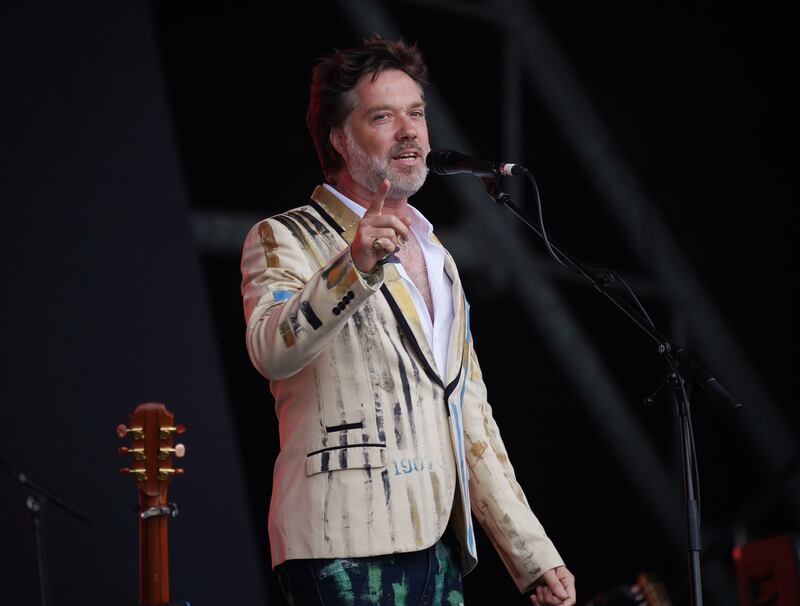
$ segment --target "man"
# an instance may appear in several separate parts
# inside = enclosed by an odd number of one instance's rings
[[[456,604],[463,602],[461,579],[477,562],[471,513],[481,522],[521,592],[530,591],[533,603],[575,605],[574,580],[530,508],[511,467],[489,405],[469,330],[469,310],[453,260],[433,235],[430,223],[407,200],[425,183],[428,140],[423,90],[427,71],[417,48],[374,36],[356,48],[335,52],[314,68],[307,119],[327,183],[315,190],[309,204],[258,223],[247,236],[241,258],[248,352],[256,368],[269,379],[279,421],[281,451],[276,462],[269,525],[272,559],[289,604]]]

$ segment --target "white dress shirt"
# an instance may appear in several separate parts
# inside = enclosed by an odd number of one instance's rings
[[[447,356],[449,341],[454,315],[452,296],[452,282],[444,270],[445,249],[433,237],[433,226],[415,207],[408,205],[411,222],[410,229],[420,245],[426,266],[434,312],[434,319],[432,320],[420,291],[412,281],[402,264],[396,266],[410,293],[430,347],[434,355],[439,375],[442,379],[447,366]],[[333,194],[361,218],[366,211],[365,207],[351,200],[328,184],[324,184],[325,188]]]

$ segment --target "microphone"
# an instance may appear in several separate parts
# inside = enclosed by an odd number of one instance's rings
[[[432,149],[427,155],[426,164],[430,171],[438,175],[449,175],[461,173],[467,173],[482,177],[494,177],[497,173],[508,176],[517,176],[526,174],[528,170],[518,164],[506,163],[494,163],[484,160],[467,156],[453,150],[439,149]]]

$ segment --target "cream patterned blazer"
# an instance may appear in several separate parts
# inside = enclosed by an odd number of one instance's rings
[[[245,238],[241,265],[247,348],[254,366],[269,380],[279,423],[280,453],[275,463],[269,522],[272,565],[296,558],[357,557],[418,550],[434,544],[451,521],[461,546],[462,573],[466,574],[477,562],[472,514],[481,522],[520,591],[526,590],[544,571],[563,563],[517,483],[489,404],[469,329],[469,311],[453,259],[447,253],[444,267],[452,282],[454,317],[448,352],[448,368],[438,371],[409,292],[395,267],[388,262],[367,282],[357,271],[348,252],[359,218],[326,189],[317,187],[309,204],[257,223]]]

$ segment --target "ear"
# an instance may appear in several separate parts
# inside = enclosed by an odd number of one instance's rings
[[[338,152],[340,156],[346,160],[346,152],[345,135],[341,127],[336,127],[331,129],[329,136],[329,140],[334,149]]]

